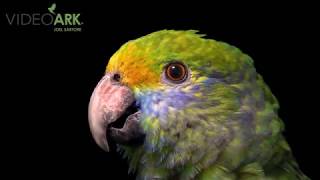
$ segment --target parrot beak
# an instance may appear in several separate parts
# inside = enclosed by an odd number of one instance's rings
[[[100,147],[106,151],[109,151],[109,147],[107,138],[110,138],[114,141],[119,144],[129,144],[139,142],[143,139],[144,135],[143,131],[139,124],[139,121],[141,114],[135,105],[135,101],[133,93],[128,87],[121,84],[117,78],[111,73],[107,73],[100,81],[93,92],[90,101],[88,110],[88,114],[90,129],[93,137],[95,141]],[[114,127],[117,125],[118,121],[121,123],[121,121],[125,121],[121,128]]]

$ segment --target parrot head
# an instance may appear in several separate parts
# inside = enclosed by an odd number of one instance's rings
[[[228,44],[210,39],[205,39],[204,36],[192,30],[186,31],[162,30],[128,42],[121,47],[110,59],[105,74],[96,87],[91,97],[89,108],[89,123],[93,137],[98,145],[106,151],[110,150],[108,142],[114,141],[130,161],[130,169],[137,172],[143,177],[169,177],[192,178],[201,174],[202,170],[214,168],[233,170],[250,162],[267,162],[274,154],[273,147],[281,141],[284,148],[288,148],[282,140],[281,132],[283,128],[282,122],[277,115],[278,103],[261,77],[255,70],[252,59],[237,48]]]

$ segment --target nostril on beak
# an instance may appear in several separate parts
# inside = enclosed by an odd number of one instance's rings
[[[113,78],[114,81],[119,82],[120,82],[121,77],[119,73],[115,73],[112,78]]]

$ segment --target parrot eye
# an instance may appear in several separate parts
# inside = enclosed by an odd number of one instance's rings
[[[173,63],[168,64],[165,69],[165,72],[166,78],[175,83],[180,83],[184,81],[186,79],[187,75],[187,70],[186,66],[181,63],[177,62],[173,62]]]

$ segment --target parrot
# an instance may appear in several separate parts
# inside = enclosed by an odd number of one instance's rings
[[[164,179],[243,180],[305,180],[310,179],[301,170],[283,134],[284,128],[284,123],[278,114],[279,105],[278,101],[260,74],[256,71],[253,59],[238,48],[224,42],[206,38],[206,34],[201,34],[196,30],[160,30],[125,43],[110,58],[103,76],[94,89],[89,102],[88,111],[89,127],[93,138],[97,145],[108,152],[112,149],[110,145],[114,143],[114,150],[122,154],[127,161],[129,166],[128,173],[135,173],[137,179]]]

